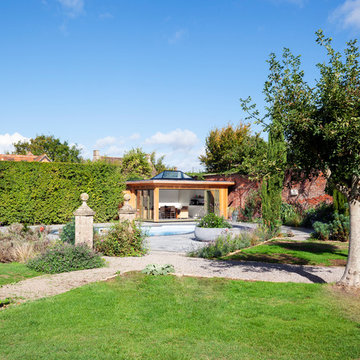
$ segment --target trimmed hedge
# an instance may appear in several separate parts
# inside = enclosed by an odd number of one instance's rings
[[[0,225],[5,225],[17,222],[29,224],[60,224],[68,222],[77,208],[81,205],[80,194],[84,192],[89,194],[88,204],[96,213],[94,222],[106,222],[114,219],[117,215],[118,206],[122,199],[125,182],[119,168],[115,165],[100,163],[86,163],[82,164],[60,163],[12,162],[0,161]]]

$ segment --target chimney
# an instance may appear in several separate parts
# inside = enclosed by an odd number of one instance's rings
[[[100,159],[100,154],[99,150],[94,150],[93,153],[93,160],[92,160],[93,162],[101,160]]]

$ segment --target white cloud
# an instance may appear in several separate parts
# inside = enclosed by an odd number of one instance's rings
[[[166,133],[158,132],[149,138],[145,139],[145,144],[154,145],[167,145],[174,149],[190,149],[196,145],[199,141],[199,140],[196,134],[189,130],[176,129],[176,130]]]
[[[187,34],[187,30],[185,29],[179,29],[171,36],[168,39],[169,44],[173,44],[179,41]]]
[[[103,148],[109,145],[116,143],[116,138],[111,136],[108,136],[97,140],[95,144],[95,147],[98,149]]]
[[[166,152],[161,152],[157,153],[157,157],[160,157],[161,155],[165,155],[164,163],[170,166],[174,166],[183,171],[197,171],[204,170],[199,160],[199,156],[204,153],[204,149],[202,146],[201,148],[197,148],[189,150],[175,150]]]
[[[75,17],[83,13],[84,9],[84,0],[57,0],[61,5],[66,14],[70,17]]]
[[[128,138],[131,140],[137,140],[142,136],[138,133],[134,133]]]
[[[4,135],[0,134],[0,153],[11,152],[15,149],[14,148],[13,144],[18,142],[21,141],[28,141],[29,139],[16,132],[17,133],[11,134],[13,135],[7,134],[9,133],[5,134]]]
[[[104,150],[104,154],[101,155],[106,155],[108,156],[113,155],[111,156],[121,157],[124,152],[124,148],[116,145],[113,145],[108,148]]]
[[[330,17],[330,20],[338,22],[345,28],[350,27],[360,28],[360,0],[346,0],[343,4],[334,10]]]

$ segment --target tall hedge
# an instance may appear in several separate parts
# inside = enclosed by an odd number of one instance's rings
[[[17,222],[32,224],[53,224],[66,223],[71,218],[74,211],[81,205],[80,194],[84,192],[89,194],[88,204],[96,213],[94,222],[104,222],[112,220],[117,214],[118,205],[122,200],[122,194],[125,184],[124,179],[120,172],[119,167],[110,164],[96,163],[75,164],[65,163],[8,162],[2,161],[0,165],[0,224],[5,225]]]

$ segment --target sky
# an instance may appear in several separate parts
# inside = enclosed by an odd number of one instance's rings
[[[360,0],[68,0],[0,0],[0,153],[13,150],[12,143],[45,134],[54,136],[82,148],[82,156],[91,159],[93,150],[99,150],[101,155],[120,156],[132,148],[140,147],[147,152],[155,151],[158,156],[165,155],[165,163],[185,171],[202,169],[198,156],[204,153],[205,139],[211,129],[246,121],[238,99],[251,96],[261,110],[265,105],[262,90],[268,74],[267,58],[272,51],[280,57],[284,46],[300,57],[308,82],[314,82],[318,75],[316,64],[325,60],[325,53],[315,42],[315,31],[322,28],[327,36],[333,37],[335,48],[342,51],[347,41],[358,38],[360,31]],[[253,133],[261,131],[261,125],[252,124]]]

